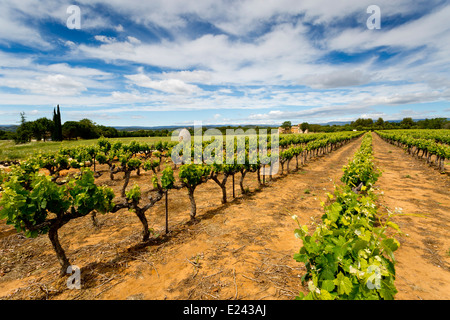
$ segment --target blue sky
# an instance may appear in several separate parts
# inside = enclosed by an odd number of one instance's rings
[[[45,116],[51,118],[54,106],[61,105],[63,121],[89,118],[99,124],[111,126],[155,126],[164,125],[187,126],[199,121],[206,125],[235,124],[279,124],[284,121],[318,123],[333,121],[351,121],[360,117],[391,120],[407,117],[419,118],[450,117],[450,5],[448,1],[315,1],[283,0],[211,1],[163,0],[139,1],[135,0],[81,1],[28,0],[14,1],[0,0],[0,124],[16,124],[24,111],[29,121]],[[366,9],[375,3],[380,9],[381,29],[369,29],[366,23],[371,14]],[[69,29],[67,8],[73,4],[80,8],[80,29]]]

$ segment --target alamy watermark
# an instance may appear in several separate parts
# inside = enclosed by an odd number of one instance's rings
[[[381,289],[381,282],[382,276],[380,267],[375,265],[370,265],[367,269],[367,273],[372,273],[367,280],[366,284],[368,289]]]
[[[371,5],[367,7],[366,13],[371,14],[366,21],[367,28],[371,30],[376,29],[381,29],[381,8],[377,5]],[[72,29],[81,29],[81,10],[79,6],[75,5],[71,5],[66,9],[66,13],[70,15],[67,19],[66,24],[67,28]]]
[[[66,24],[67,28],[70,29],[81,29],[81,11],[79,6],[75,5],[71,5],[67,8],[66,13],[70,15],[67,19]]]
[[[71,275],[68,278],[66,283],[68,288],[72,290],[73,289],[81,289],[81,272],[79,267],[77,266],[72,265],[67,268],[66,273]]]
[[[371,14],[368,18],[366,22],[366,24],[367,28],[371,30],[376,29],[381,29],[381,10],[379,6],[375,5],[371,5],[367,8],[366,12],[370,14]]]
[[[79,6],[75,5],[71,5],[67,7],[66,12],[69,16],[66,21],[66,25],[68,29],[81,29],[81,10]],[[371,14],[366,21],[367,28],[371,30],[376,29],[381,29],[381,8],[377,5],[371,5],[367,7],[366,13]]]

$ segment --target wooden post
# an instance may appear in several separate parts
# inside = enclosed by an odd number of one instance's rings
[[[166,190],[165,193],[165,212],[166,226],[165,233],[167,234],[169,233],[168,218],[168,190]]]
[[[232,177],[233,191],[233,198],[235,198],[235,176],[233,173]]]
[[[263,165],[263,184],[265,184],[265,165]]]

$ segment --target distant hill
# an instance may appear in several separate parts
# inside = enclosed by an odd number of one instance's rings
[[[166,129],[170,131],[182,128],[193,128],[193,125],[181,125],[177,126],[154,126],[150,127],[140,126],[115,126],[113,127],[119,131],[127,131],[150,130],[162,130]],[[274,128],[279,126],[275,125],[264,124],[258,125],[242,125],[230,124],[226,124],[224,125],[202,125],[203,128],[210,128],[229,127],[238,128],[236,127],[248,128],[261,127],[259,128],[266,127],[270,127]]]
[[[16,125],[0,125],[0,130],[10,132],[15,132],[18,126]]]
[[[112,126],[119,131],[126,131],[153,130],[162,130],[166,129],[170,131],[186,127],[193,127],[193,123],[192,125],[182,125],[174,126],[176,125],[166,126]],[[236,128],[240,126],[242,128],[253,128],[257,127],[262,128],[275,128],[280,127],[282,123],[276,125],[272,124],[244,125],[229,124],[219,125],[203,125],[203,128],[208,128],[231,127]],[[346,125],[351,123],[353,121],[332,121],[324,123],[319,123],[307,122],[310,124],[316,124],[324,126],[331,126],[335,125],[340,126]],[[19,125],[0,125],[0,130],[11,132],[15,132],[18,126]],[[397,120],[385,120],[385,122],[398,123],[402,121],[402,119]],[[414,122],[426,120],[424,119],[413,119]],[[373,119],[374,123],[377,119]],[[298,123],[293,123],[291,124],[295,125]]]
[[[331,121],[333,122],[321,123],[317,123],[320,125],[329,125],[331,126],[336,125],[340,126],[348,124],[349,124],[353,121]],[[402,122],[402,119],[398,119],[400,120],[383,120],[386,122],[394,123],[398,123]],[[414,123],[415,122],[426,120],[427,119],[413,119]],[[376,122],[378,120],[374,118],[372,122]],[[309,123],[312,124],[316,124],[314,123]]]

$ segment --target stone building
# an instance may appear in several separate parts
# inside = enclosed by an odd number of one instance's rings
[[[301,125],[299,124],[300,125],[291,126],[290,128],[286,128],[280,127],[278,129],[278,133],[281,134],[297,134],[306,133],[309,131],[307,130],[306,129],[304,133],[301,129]]]

